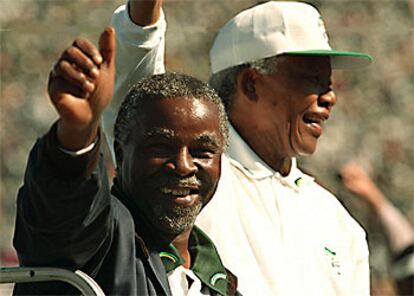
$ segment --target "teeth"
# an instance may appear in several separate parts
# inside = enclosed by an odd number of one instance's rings
[[[323,120],[321,118],[309,116],[307,118],[306,116],[306,121],[309,123],[315,123],[319,124],[323,122]]]
[[[311,117],[310,120],[317,123],[320,123],[322,121],[318,118],[315,118]]]
[[[171,189],[163,187],[159,189],[161,190],[160,191],[165,194],[170,194],[178,196],[182,196],[189,195],[190,193],[190,189],[184,188],[175,189]]]

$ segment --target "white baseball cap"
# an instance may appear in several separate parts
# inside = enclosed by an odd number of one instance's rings
[[[311,5],[299,2],[287,2],[269,1],[241,12],[225,24],[219,31],[210,52],[211,70],[213,74],[225,69],[260,59],[282,54],[291,55],[330,56],[332,69],[352,69],[367,66],[373,59],[369,54],[333,50],[329,44],[328,37],[321,14]]]

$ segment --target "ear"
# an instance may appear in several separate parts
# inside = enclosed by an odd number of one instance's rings
[[[247,98],[252,101],[256,101],[258,100],[258,96],[256,90],[256,80],[259,74],[255,69],[250,68],[246,68],[242,70],[241,70],[237,78],[237,85],[238,91],[239,91]]]

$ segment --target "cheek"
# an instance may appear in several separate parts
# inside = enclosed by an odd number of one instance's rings
[[[220,156],[216,156],[211,159],[201,160],[198,163],[199,170],[200,174],[200,178],[204,179],[204,181],[208,183],[209,187],[217,183],[220,177],[221,171],[221,160]]]
[[[316,138],[307,131],[306,130],[307,127],[299,123],[291,130],[291,144],[295,152],[295,154],[304,155],[309,155],[314,153],[316,149],[317,143],[317,138]]]
[[[134,161],[134,171],[137,175],[145,177],[150,176],[154,174],[160,170],[165,164],[165,160],[164,159],[156,158],[139,158]]]

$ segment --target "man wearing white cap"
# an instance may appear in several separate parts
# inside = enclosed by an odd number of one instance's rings
[[[216,244],[224,262],[238,276],[240,292],[245,295],[369,295],[369,281],[368,250],[364,231],[341,205],[334,196],[297,168],[295,156],[312,154],[322,133],[324,122],[330,117],[331,111],[337,100],[331,84],[332,69],[356,68],[368,65],[372,59],[369,55],[358,53],[331,50],[322,18],[316,8],[304,3],[270,1],[242,11],[221,28],[217,35],[210,53],[212,75],[209,83],[218,91],[225,105],[230,121],[230,144],[227,154],[222,160],[222,177],[215,197],[199,217],[198,224],[206,231]],[[148,57],[135,61],[131,60],[131,54],[135,51],[126,35],[134,31],[143,29],[134,18],[133,6],[130,2],[130,10],[124,7],[113,15],[116,29],[121,32],[118,43],[126,45],[119,47],[118,60],[129,63],[130,75],[137,72],[135,65],[142,67]],[[160,12],[160,17],[149,26],[144,28],[164,33],[165,29],[164,15]],[[158,37],[151,50],[161,57],[163,50],[163,39]],[[118,80],[119,85],[125,85],[129,81],[124,74]],[[151,66],[159,69],[163,59],[151,59],[157,61]],[[129,27],[119,25],[119,19],[128,19]],[[147,40],[140,39],[134,42],[148,44]],[[115,100],[122,100],[121,90]]]

